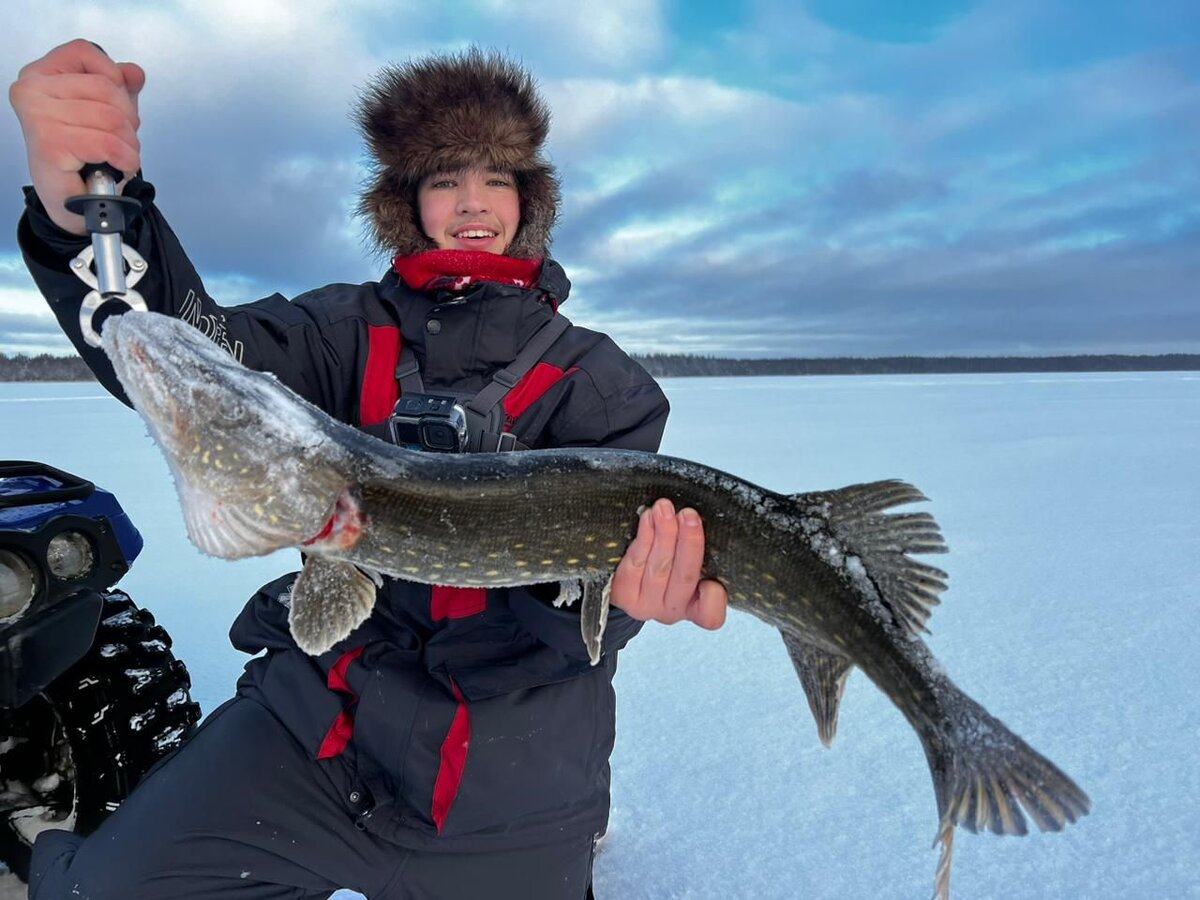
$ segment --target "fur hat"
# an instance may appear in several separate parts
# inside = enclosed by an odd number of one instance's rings
[[[457,170],[469,166],[494,167],[514,173],[520,197],[520,227],[504,254],[518,258],[547,257],[560,197],[559,177],[540,153],[549,128],[550,114],[529,72],[500,54],[473,47],[463,53],[435,55],[384,68],[364,90],[355,118],[373,157],[374,171],[360,199],[359,212],[371,220],[377,249],[385,253],[411,254],[437,248],[421,227],[415,193],[421,179],[432,172]]]

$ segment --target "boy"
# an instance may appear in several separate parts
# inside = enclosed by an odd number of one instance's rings
[[[611,616],[599,666],[589,666],[575,612],[553,607],[558,585],[485,591],[433,587],[386,579],[371,617],[333,649],[314,659],[298,649],[287,627],[290,573],[261,588],[233,624],[231,640],[252,655],[235,694],[90,838],[46,831],[35,846],[30,881],[31,898],[324,898],[343,885],[382,898],[581,898],[589,894],[594,839],[607,825],[616,654],[647,619],[720,627],[728,599],[719,583],[700,580],[704,531],[697,515],[661,500],[641,515],[637,535],[613,575]],[[137,175],[122,185],[142,209],[124,237],[150,264],[138,288],[152,310],[191,320],[250,367],[269,371],[328,413],[387,439],[392,408],[418,369],[421,387],[468,397],[478,393],[557,317],[570,282],[547,253],[560,195],[556,174],[541,154],[550,118],[529,74],[501,56],[473,50],[386,68],[365,93],[357,116],[376,166],[360,206],[393,267],[378,283],[329,285],[288,301],[279,295],[228,309],[212,300],[154,201],[154,189]],[[85,192],[77,172],[85,162],[106,161],[126,173],[139,171],[137,97],[146,76],[136,64],[114,63],[94,44],[74,40],[24,68],[9,94],[25,134],[33,183],[18,233],[26,262],[64,329],[106,388],[123,397],[104,355],[83,341],[78,312],[86,289],[68,263],[87,243],[82,220],[64,210],[65,197]],[[657,450],[667,413],[667,401],[653,380],[602,334],[569,325],[502,399],[506,441],[523,447],[602,446]]]

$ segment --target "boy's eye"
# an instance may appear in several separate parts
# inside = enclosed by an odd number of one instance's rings
[[[448,188],[454,186],[454,181],[451,179],[445,178],[447,179],[439,179],[432,182],[430,187],[437,188]]]

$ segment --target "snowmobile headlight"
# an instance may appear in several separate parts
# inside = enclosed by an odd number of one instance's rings
[[[95,555],[91,542],[83,533],[71,530],[62,532],[51,539],[47,547],[47,566],[55,577],[65,580],[73,580],[86,577],[92,573],[95,567]]]
[[[0,549],[0,622],[12,619],[25,609],[35,596],[38,586],[38,572],[26,557],[6,549]]]

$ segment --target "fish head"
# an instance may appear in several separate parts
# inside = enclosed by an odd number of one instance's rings
[[[330,419],[269,374],[248,369],[190,324],[165,315],[138,312],[108,319],[103,329],[102,345],[123,388],[165,456],[172,472],[191,540],[205,553],[229,559],[260,555],[285,547],[301,545],[321,532],[336,511],[348,484],[338,464],[338,445],[329,438]]]

